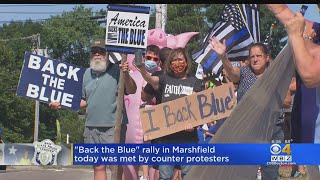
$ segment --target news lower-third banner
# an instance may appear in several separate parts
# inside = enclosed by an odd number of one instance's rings
[[[320,144],[68,144],[70,145],[55,144],[50,140],[46,139],[45,141],[26,144],[17,143],[13,144],[0,144],[0,165],[61,165],[65,166],[70,165],[179,165],[187,164],[192,165],[295,165],[320,165],[320,157],[318,154],[320,151]]]
[[[26,166],[35,165],[60,165],[64,166],[71,165],[72,155],[70,149],[72,149],[72,144],[65,145],[61,144],[54,144],[50,139],[46,139],[40,142],[28,143],[14,143],[10,144],[6,143],[0,143],[0,165],[28,165]]]
[[[185,164],[194,165],[291,165],[295,164],[308,165],[320,165],[320,156],[317,155],[320,151],[320,144],[74,144],[73,149],[73,165],[80,165],[144,165],[142,164],[151,165],[181,165]]]

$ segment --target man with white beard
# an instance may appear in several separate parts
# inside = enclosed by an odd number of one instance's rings
[[[114,142],[114,129],[116,120],[116,114],[118,90],[118,85],[120,73],[120,69],[124,72],[125,92],[127,94],[134,94],[136,91],[136,85],[134,80],[130,76],[128,62],[119,65],[110,63],[105,47],[105,40],[101,39],[98,39],[93,41],[91,45],[90,62],[90,68],[87,69],[83,77],[82,94],[82,99],[80,103],[80,108],[86,108],[86,116],[85,129],[83,134],[84,138],[84,143],[93,144],[108,144]],[[106,165],[100,165],[98,166],[94,166],[94,180],[107,180],[106,171]],[[125,134],[126,132],[127,116],[124,106],[123,111],[120,142],[124,143]],[[52,102],[48,105],[54,108],[57,108],[61,105],[57,102]]]

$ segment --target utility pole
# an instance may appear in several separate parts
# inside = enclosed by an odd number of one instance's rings
[[[32,53],[43,56],[48,57],[47,49],[39,49],[40,47],[40,34],[37,34],[32,36]],[[40,105],[39,101],[36,101],[35,104],[35,110],[34,133],[34,142],[38,142],[39,126],[39,109]]]
[[[35,111],[34,132],[34,142],[38,142],[38,136],[39,120],[39,101],[36,101],[35,104]],[[39,34],[32,36],[32,53],[37,54],[38,54],[38,52],[40,45],[40,34]]]
[[[156,21],[155,28],[160,28],[162,27],[161,23],[162,25],[162,19],[161,21],[162,17],[161,12],[162,12],[161,8],[161,4],[157,4],[155,5],[156,15],[155,13]]]
[[[167,17],[167,4],[157,4],[155,5],[156,13],[156,23],[155,27],[158,28],[162,29],[165,33],[165,29]]]
[[[161,27],[164,32],[165,32],[167,21],[167,4],[162,4],[162,11],[161,15],[162,15],[161,19],[162,23]]]

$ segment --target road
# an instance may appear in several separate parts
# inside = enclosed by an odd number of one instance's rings
[[[93,180],[93,170],[90,168],[60,168],[52,169],[44,168],[37,166],[29,166],[25,167],[21,166],[9,166],[7,171],[3,172],[0,171],[0,180],[17,180],[21,179],[26,180]],[[297,180],[295,179],[304,180],[309,180],[310,178],[308,174],[308,172],[306,176],[298,178],[290,178],[291,171],[291,167],[289,166],[285,166],[280,168],[280,180]],[[108,179],[111,179],[111,173],[112,172],[108,171]],[[139,172],[140,174],[143,172]]]
[[[26,168],[15,168],[13,169],[9,167],[7,171],[5,172],[1,172],[0,175],[0,179],[3,180],[16,180],[20,179],[27,180],[93,180],[93,170],[91,169],[76,169],[78,168],[73,169],[69,168],[55,169],[47,169],[39,167],[30,169]]]

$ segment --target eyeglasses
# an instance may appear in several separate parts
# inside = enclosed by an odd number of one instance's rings
[[[148,56],[150,55],[146,56],[145,57],[146,60],[151,60],[157,62],[159,61],[159,58],[154,56]]]
[[[104,55],[106,52],[106,50],[101,48],[97,49],[91,49],[91,53],[94,54],[98,53],[99,54]]]

